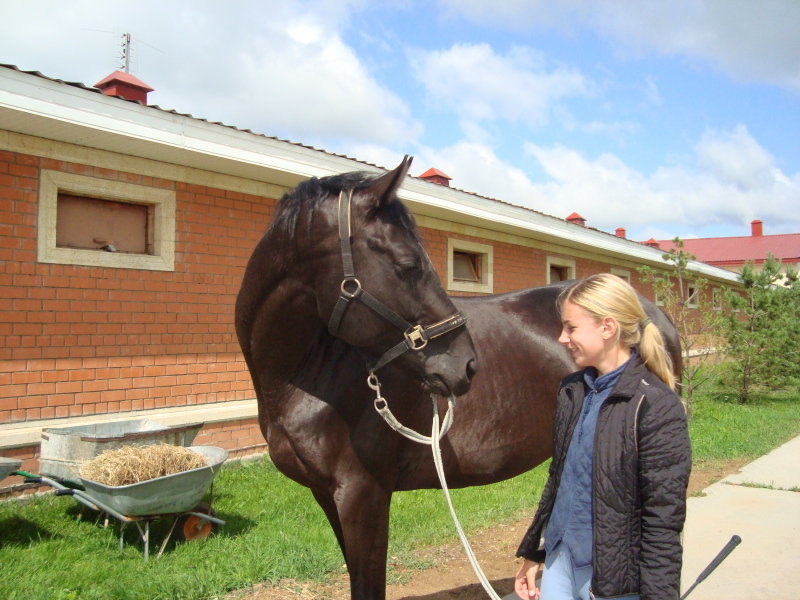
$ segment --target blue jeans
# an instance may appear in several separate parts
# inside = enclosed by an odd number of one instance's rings
[[[574,568],[571,556],[565,544],[559,543],[553,552],[548,553],[545,562],[545,567],[542,577],[540,589],[541,600],[590,600],[590,587],[592,575],[592,566]],[[639,600],[639,595],[635,594],[616,598],[615,600]],[[603,600],[599,597],[593,597],[597,600]]]

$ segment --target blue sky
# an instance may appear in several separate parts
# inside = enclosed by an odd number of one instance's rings
[[[133,34],[131,72],[154,88],[149,101],[165,108],[309,145],[391,168],[407,153],[415,156],[412,175],[434,166],[453,177],[452,186],[561,217],[577,210],[591,226],[610,232],[623,226],[631,239],[749,235],[751,219],[762,219],[765,234],[800,233],[800,4],[795,0],[474,0],[182,1],[3,0],[0,4],[0,62],[91,86],[120,66],[119,49],[123,32]]]

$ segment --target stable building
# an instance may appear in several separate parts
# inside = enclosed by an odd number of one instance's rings
[[[203,423],[194,443],[219,445],[238,457],[266,450],[258,425],[255,395],[234,332],[234,304],[246,262],[271,219],[277,199],[302,180],[357,170],[379,173],[385,169],[366,162],[147,104],[151,87],[127,73],[116,72],[93,87],[0,64],[0,455],[24,459],[23,469],[36,472],[43,429],[145,418],[170,426]],[[478,295],[504,292],[609,270],[626,278],[643,294],[653,298],[635,270],[639,265],[664,267],[663,251],[571,221],[457,189],[448,176],[434,168],[422,177],[409,177],[399,194],[415,216],[427,251],[449,293]],[[690,266],[717,287],[736,285],[735,273],[694,261]],[[19,484],[13,476],[0,485]]]

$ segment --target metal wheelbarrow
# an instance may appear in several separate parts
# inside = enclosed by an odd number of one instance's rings
[[[159,549],[157,556],[161,556],[169,540],[175,535],[184,540],[198,540],[208,538],[215,525],[222,526],[225,522],[215,516],[209,504],[201,502],[210,487],[217,472],[228,456],[227,450],[214,446],[191,446],[190,449],[204,456],[207,462],[206,466],[123,486],[110,486],[81,477],[80,483],[64,479],[33,475],[19,471],[14,474],[26,476],[26,483],[42,483],[54,488],[57,496],[68,495],[87,508],[104,513],[120,522],[119,546],[122,550],[125,527],[132,523],[136,526],[144,548],[144,560],[149,559],[150,522],[164,518],[173,518],[172,524]]]

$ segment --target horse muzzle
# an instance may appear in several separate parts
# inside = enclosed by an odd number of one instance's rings
[[[452,356],[430,357],[426,362],[426,375],[424,379],[426,385],[435,393],[444,396],[460,396],[466,394],[470,389],[473,378],[477,371],[477,360],[473,354],[461,360]]]

